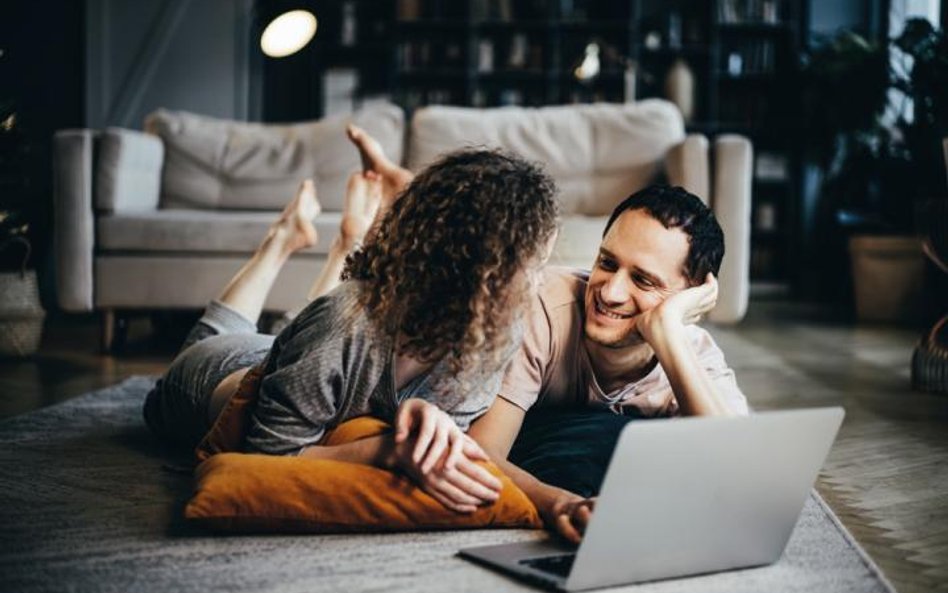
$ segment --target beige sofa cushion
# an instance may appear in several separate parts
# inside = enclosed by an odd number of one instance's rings
[[[574,214],[562,216],[559,225],[559,232],[550,261],[550,265],[587,269],[591,268],[597,255],[608,216],[590,216]]]
[[[99,251],[161,253],[250,254],[255,250],[271,225],[278,218],[279,212],[224,211],[165,209],[148,212],[119,214],[100,216],[95,223]],[[306,253],[325,254],[339,229],[341,214],[336,212],[323,212],[314,221],[319,237],[317,245],[305,250]]]
[[[396,161],[401,160],[404,131],[404,116],[401,109],[391,104],[383,104],[368,108],[353,115],[328,118],[319,121],[282,125],[236,122],[181,112],[159,110],[146,117],[146,130],[159,136],[165,144],[165,157],[162,175],[160,208],[246,209],[279,210],[290,200],[302,178],[313,177],[321,201],[326,210],[341,210],[347,176],[360,167],[358,155],[345,138],[344,129],[349,120],[355,122],[377,138],[387,153]]]
[[[542,162],[561,190],[561,202],[565,214],[606,215],[627,195],[651,182],[662,167],[665,153],[685,137],[683,120],[676,107],[666,101],[654,99],[626,105],[609,104],[575,105],[534,108],[509,107],[494,109],[479,109],[437,106],[419,109],[412,119],[407,158],[408,167],[417,171],[444,153],[465,146],[498,147],[516,152],[528,159]]]
[[[159,202],[164,147],[159,139],[149,134],[113,127],[105,130],[99,138],[96,171],[95,207],[101,211],[143,211],[154,210]]]
[[[184,254],[126,254],[104,253],[95,257],[95,308],[137,309],[203,309],[210,299],[218,297],[222,290],[247,261],[246,254],[226,255],[219,254],[207,255],[194,253]],[[291,258],[281,269],[265,301],[265,311],[286,311],[306,305],[306,295],[323,267],[326,258],[318,254]]]

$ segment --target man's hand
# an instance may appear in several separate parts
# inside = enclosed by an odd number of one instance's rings
[[[704,315],[712,310],[716,304],[718,295],[718,283],[713,274],[708,273],[704,283],[698,286],[685,289],[673,294],[656,307],[641,314],[637,321],[637,330],[646,342],[653,344],[658,331],[670,327],[682,327],[686,325],[697,323]]]
[[[410,171],[397,165],[386,156],[379,142],[365,131],[354,124],[349,124],[346,130],[347,136],[359,152],[364,173],[371,172],[377,174],[382,184],[383,208],[387,208],[412,180],[414,176]]]
[[[655,412],[680,413],[684,415],[729,415],[731,412],[699,360],[685,330],[686,325],[695,323],[715,306],[718,294],[717,280],[709,272],[703,285],[683,290],[671,296],[654,308],[640,315],[637,321],[637,329],[642,337],[654,351],[657,359],[668,379],[671,389],[666,401],[653,401],[649,397],[649,407]]]
[[[448,415],[435,406],[422,400],[411,398],[400,404],[395,421],[395,439],[394,464],[404,471],[429,494],[448,508],[461,513],[474,512],[480,506],[497,501],[502,486],[501,481],[475,462],[490,460],[478,444],[462,432]]]
[[[557,502],[553,507],[552,516],[546,518],[547,523],[556,529],[557,533],[573,544],[579,544],[591,518],[597,498],[584,498],[574,495]]]

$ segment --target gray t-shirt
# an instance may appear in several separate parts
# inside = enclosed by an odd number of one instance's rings
[[[487,373],[471,382],[472,388],[464,394],[459,387],[452,390],[448,365],[442,360],[407,384],[396,393],[394,373],[394,336],[388,335],[371,323],[358,300],[359,284],[350,280],[309,305],[277,337],[267,358],[256,407],[252,414],[246,445],[248,451],[279,455],[297,454],[305,447],[317,444],[326,431],[347,420],[362,415],[371,415],[392,422],[399,403],[411,396],[429,401],[448,413],[464,431],[472,421],[487,411],[498,391],[504,372]],[[436,387],[443,383],[448,389],[436,391]]]

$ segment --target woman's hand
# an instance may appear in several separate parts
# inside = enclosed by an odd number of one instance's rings
[[[428,493],[446,507],[461,513],[472,513],[480,506],[494,502],[498,498],[502,485],[499,479],[474,461],[490,461],[479,445],[461,431],[450,417],[434,405],[419,399],[411,398],[400,404],[395,421],[395,444],[394,459],[395,465],[404,471]]]

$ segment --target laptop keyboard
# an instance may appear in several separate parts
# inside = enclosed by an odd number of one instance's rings
[[[576,553],[572,553],[521,560],[519,563],[541,571],[551,573],[566,578],[570,572],[576,556]]]

